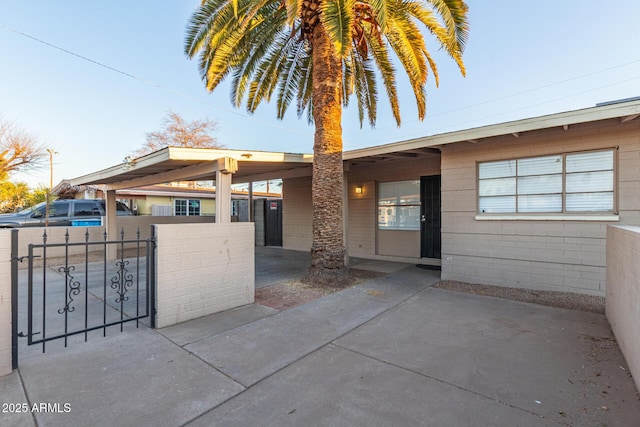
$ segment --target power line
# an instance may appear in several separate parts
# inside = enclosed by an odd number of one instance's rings
[[[480,122],[517,111],[527,110],[527,109],[563,100],[573,97],[596,91],[632,81],[640,79],[640,76],[636,76],[631,78],[590,89],[569,95],[567,95],[538,103],[517,108],[512,108],[508,111],[484,116],[476,119],[438,128],[430,129],[430,134],[432,135],[447,129],[459,129],[470,123]],[[403,135],[403,139],[410,139],[413,137],[424,136],[426,132],[414,132]],[[384,141],[381,141],[377,144],[373,144],[369,141],[366,146],[378,145],[388,143]],[[352,149],[359,148],[363,146],[362,144],[356,144],[350,148]],[[632,62],[640,62],[640,60]]]
[[[429,115],[429,118],[437,117],[470,109],[514,97],[529,93],[559,85],[592,76],[605,72],[624,67],[640,63],[640,59],[636,59],[636,60],[622,64],[602,69],[563,80],[532,88],[480,102],[431,115]],[[360,135],[374,131],[373,129],[360,132],[354,132],[344,136],[347,137],[356,135]],[[391,125],[377,128],[375,130],[381,130],[395,127],[395,125]],[[417,119],[406,121],[406,124],[413,123],[420,121]],[[595,88],[598,89],[608,87],[612,85],[608,85]],[[533,106],[541,105],[539,103]]]
[[[62,52],[111,71],[164,91],[217,109],[231,114],[282,130],[310,137],[311,135],[308,133],[300,131],[245,115],[233,110],[218,106],[198,98],[170,88],[165,87],[152,81],[145,79],[103,63],[84,56],[69,50],[2,24],[0,24],[0,28],[7,30]]]

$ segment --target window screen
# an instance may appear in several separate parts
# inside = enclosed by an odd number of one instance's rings
[[[478,165],[478,208],[480,213],[517,213],[614,212],[614,150],[599,151],[480,163]]]

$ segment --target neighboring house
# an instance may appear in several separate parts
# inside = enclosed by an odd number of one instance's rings
[[[636,99],[579,110],[459,131],[343,153],[345,177],[345,236],[349,255],[363,258],[392,260],[441,266],[443,279],[538,289],[569,291],[598,295],[605,295],[606,225],[613,224],[640,226],[640,100]],[[119,166],[74,179],[77,184],[107,183],[115,190],[131,182],[151,182],[168,175],[190,170],[192,178],[215,173],[220,180],[232,173],[234,183],[273,178],[283,178],[283,248],[308,251],[312,242],[311,159],[309,155],[223,150],[193,151],[171,148],[154,153],[140,162],[134,174]],[[146,167],[150,174],[140,179]]]
[[[215,188],[198,186],[185,183],[172,183],[117,190],[116,195],[117,199],[125,203],[138,215],[169,216],[215,216]],[[84,199],[105,198],[102,189],[97,186],[71,186],[68,180],[64,180],[54,188],[52,192],[62,199]],[[232,191],[232,216],[237,217],[239,221],[248,222],[248,191]],[[253,192],[254,199],[270,199],[277,200],[281,198],[281,194],[269,192]]]
[[[209,187],[203,187],[194,183],[173,183],[116,190],[116,200],[125,203],[137,215],[166,216],[215,216],[216,200],[215,188]],[[255,242],[257,246],[282,246],[282,202],[280,193],[253,191],[252,195],[253,209],[253,221],[255,225]],[[104,193],[101,187],[88,185],[73,185],[67,180],[63,180],[51,191],[61,199],[87,199],[104,198]],[[231,199],[231,213],[232,221],[243,222],[249,222],[250,218],[248,190],[232,190]],[[281,188],[275,185],[275,191]]]

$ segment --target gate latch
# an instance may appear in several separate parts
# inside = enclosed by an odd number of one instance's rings
[[[25,338],[29,336],[23,333],[24,332],[19,332],[18,335],[18,337]],[[32,335],[34,336],[40,334],[40,332],[34,332]]]
[[[29,256],[22,256],[20,257],[12,257],[11,259],[12,263],[13,261],[22,262],[25,258],[29,258]],[[32,258],[36,258],[41,257],[40,255],[33,255]]]

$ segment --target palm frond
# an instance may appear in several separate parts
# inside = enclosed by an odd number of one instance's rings
[[[380,32],[385,33],[387,26],[387,19],[389,3],[387,0],[369,0],[368,3],[370,4],[373,15],[374,20],[380,28]]]
[[[298,87],[297,102],[297,112],[298,118],[301,118],[305,110],[307,111],[307,120],[309,124],[313,124],[313,108],[312,104],[313,86],[312,84],[313,80],[313,65],[312,61],[308,61],[306,67],[302,69],[301,79]]]
[[[389,56],[389,52],[387,46],[382,40],[377,37],[371,37],[368,41],[371,48],[372,56],[380,73],[390,104],[392,112],[398,126],[401,124],[401,120],[395,75],[396,73],[395,69]]]
[[[305,48],[303,43],[296,44],[287,58],[283,71],[280,75],[279,91],[277,101],[277,118],[282,119],[288,107],[298,92],[298,88],[305,67],[310,62],[311,57]]]
[[[372,127],[374,127],[377,116],[377,98],[376,75],[372,65],[373,61],[359,57],[354,61],[356,68],[355,93],[358,100],[360,126],[362,127],[365,111]],[[353,55],[360,56],[357,52]]]
[[[407,75],[417,103],[419,119],[423,119],[426,109],[425,83],[430,70],[439,85],[438,68],[426,45],[422,31],[426,29],[455,61],[464,76],[465,70],[462,55],[468,36],[468,8],[464,0],[318,0],[321,12],[315,15],[328,35],[336,57],[342,64],[340,81],[344,107],[349,105],[351,96],[355,95],[361,127],[366,115],[372,127],[377,119],[378,83],[382,82],[396,123],[400,126],[401,120],[393,55]],[[189,58],[198,57],[201,76],[211,92],[228,76],[232,75],[230,100],[236,107],[246,102],[247,111],[254,112],[259,105],[276,95],[277,117],[281,119],[290,105],[295,100],[299,118],[306,112],[309,123],[313,123],[313,70],[311,58],[313,46],[313,32],[308,32],[305,41],[296,36],[304,23],[312,29],[313,22],[302,21],[303,0],[204,0],[191,17],[186,28],[184,51]]]
[[[268,54],[260,62],[255,72],[255,76],[250,85],[247,101],[247,111],[254,112],[260,103],[264,100],[269,100],[277,84],[279,76],[283,69],[287,58],[296,47],[301,42],[292,38],[286,33],[280,31],[273,45],[271,45]]]
[[[466,17],[466,4],[458,0],[453,1],[443,0],[430,0],[442,18],[445,25],[443,26],[432,10],[426,8],[422,1],[402,1],[402,7],[422,23],[438,40],[441,45],[457,64],[463,76],[467,74],[462,57],[468,34],[468,23]],[[448,7],[448,3],[453,3],[452,9]],[[456,5],[461,2],[462,6]]]
[[[234,75],[231,86],[231,101],[236,107],[240,106],[248,88],[250,82],[260,62],[267,54],[271,46],[276,42],[276,38],[281,34],[281,28],[273,24],[283,20],[283,11],[277,11],[275,15],[265,13],[264,15],[254,19],[254,24],[248,30],[244,42],[240,48],[242,52],[242,58],[235,68]],[[270,20],[267,24],[265,16],[270,16]]]
[[[332,42],[338,56],[342,58],[347,56],[351,47],[351,28],[353,23],[354,13],[354,6],[355,0],[326,0],[321,3],[321,11],[320,18]]]

